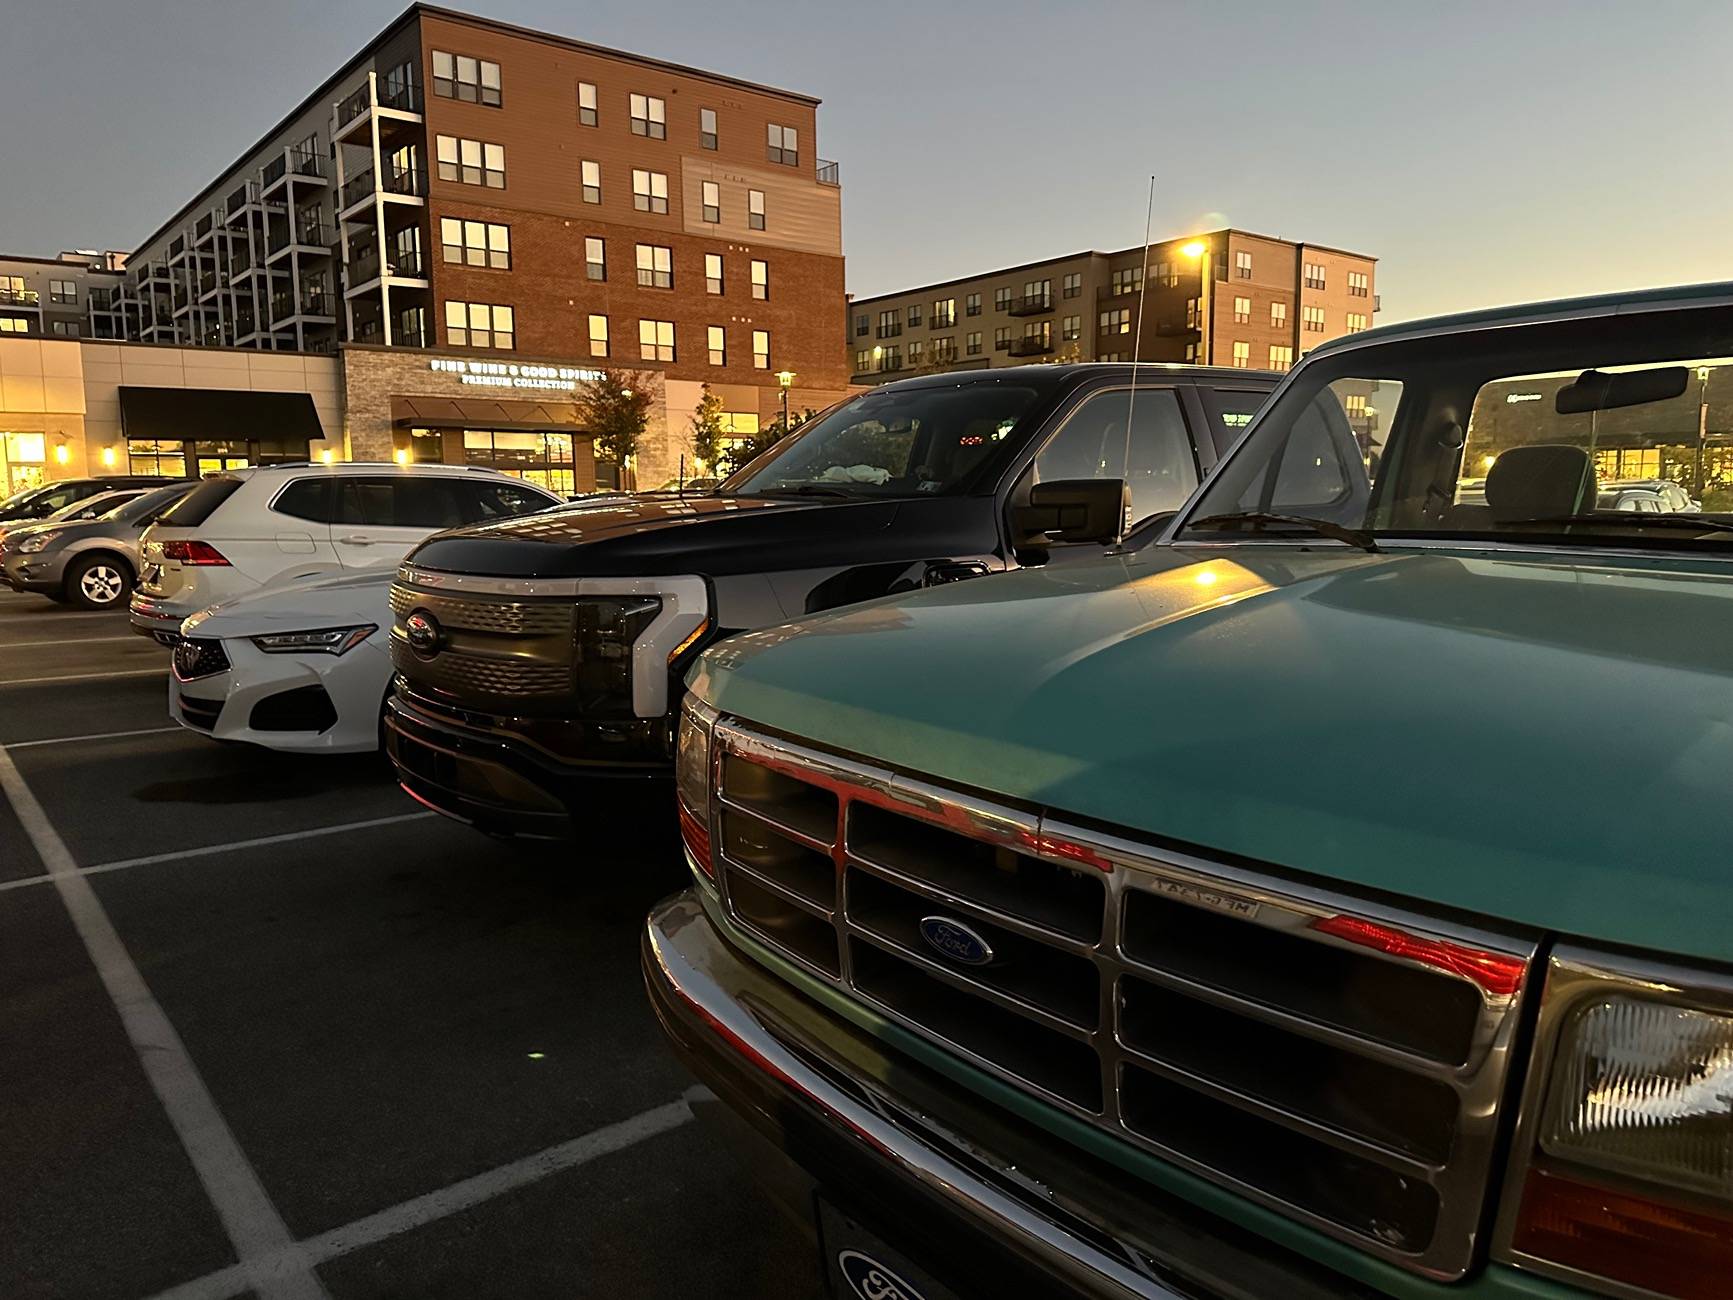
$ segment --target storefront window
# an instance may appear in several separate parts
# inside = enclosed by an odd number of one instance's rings
[[[462,432],[466,464],[494,469],[566,496],[575,491],[573,440],[570,434],[533,431],[477,430],[467,429]]]
[[[185,478],[187,474],[184,442],[177,440],[151,440],[133,439],[128,441],[128,456],[129,472],[135,475],[157,475],[169,478]]]
[[[6,432],[0,438],[0,484],[6,489],[2,495],[9,495],[41,484],[44,480],[44,468],[46,444],[44,435],[39,432]]]

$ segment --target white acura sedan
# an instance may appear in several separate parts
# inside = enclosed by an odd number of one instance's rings
[[[378,749],[382,711],[391,680],[389,592],[396,568],[382,567],[333,575],[328,572],[285,578],[186,618],[173,651],[169,696],[171,716],[184,727],[224,740],[245,742],[280,750],[349,753]]]

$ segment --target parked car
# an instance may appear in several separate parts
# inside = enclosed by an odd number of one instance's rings
[[[152,487],[162,485],[161,477],[119,475],[101,477],[61,479],[22,490],[0,501],[0,523],[15,521],[39,521],[72,504],[101,492],[130,487]]]
[[[650,494],[575,507],[553,517],[456,529],[415,549],[392,596],[398,690],[389,706],[387,741],[404,788],[433,807],[492,832],[560,837],[580,818],[627,798],[646,797],[659,813],[668,806],[673,730],[684,669],[703,646],[719,637],[902,590],[1097,554],[1118,540],[1126,521],[1157,518],[1181,505],[1275,385],[1277,376],[1242,370],[1144,366],[1133,403],[1129,365],[1058,365],[947,374],[887,384],[831,408],[703,496]]]
[[[278,750],[351,753],[379,748],[382,712],[392,672],[389,650],[389,593],[395,570],[388,568],[350,572],[319,571],[308,577],[284,575],[258,589],[187,618],[173,650],[169,689],[170,714],[180,725],[224,741],[246,742]]]
[[[30,591],[89,610],[117,609],[125,602],[140,569],[139,540],[147,526],[197,487],[195,483],[179,481],[161,484],[153,489],[103,494],[68,507],[43,524],[14,526],[0,540],[0,575],[14,591]]]
[[[713,491],[722,481],[716,477],[701,477],[683,479],[677,478],[666,480],[656,490],[660,492],[703,494]]]
[[[557,495],[495,471],[431,464],[405,466],[348,462],[334,465],[300,463],[233,470],[210,476],[148,530],[142,545],[143,570],[130,605],[133,630],[172,645],[182,622],[194,613],[251,590],[285,572],[374,568],[393,563],[429,534],[457,525],[510,517],[561,504]]]
[[[1623,480],[1603,481],[1598,485],[1603,497],[1601,508],[1605,509],[1638,511],[1654,513],[1697,513],[1701,511],[1701,503],[1691,497],[1683,486],[1670,480]]]
[[[20,519],[0,524],[0,553],[4,552],[8,536],[15,532],[35,529],[47,524],[98,518],[146,489],[139,488],[117,491],[107,491],[74,502],[40,519]]]
[[[797,1212],[815,1221],[833,1283],[875,1269],[905,1296],[1714,1296],[1733,1274],[1733,799],[1728,685],[1733,641],[1733,516],[1598,511],[1592,453],[1612,409],[1625,446],[1657,447],[1677,438],[1672,399],[1733,353],[1733,284],[1515,308],[1356,333],[1315,348],[1180,515],[1127,541],[1123,555],[878,601],[715,645],[694,668],[679,741],[680,823],[695,885],[649,918],[642,964],[663,1026]],[[1509,380],[1547,396],[1514,421],[1497,410]],[[1454,485],[1489,459],[1483,504],[1461,506]],[[1634,710],[1646,725],[1608,740],[1606,717]]]

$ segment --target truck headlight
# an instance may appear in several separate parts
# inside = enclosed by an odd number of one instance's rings
[[[37,533],[28,535],[17,544],[16,550],[20,553],[38,553],[45,549],[54,539],[54,535],[49,533]]]
[[[255,647],[266,654],[319,653],[342,655],[362,643],[377,630],[377,624],[260,635],[250,638]]]
[[[1583,958],[1558,953],[1551,964],[1537,1043],[1545,1071],[1531,1086],[1532,1137],[1517,1148],[1527,1165],[1512,1191],[1519,1197],[1506,1235],[1513,1262],[1576,1279],[1608,1280],[1663,1295],[1691,1298],[1723,1295],[1733,1268],[1733,996],[1675,972],[1615,973]]]
[[[718,713],[689,694],[681,709],[675,761],[677,812],[682,841],[693,865],[708,879],[714,879],[710,837],[711,813],[711,794],[713,781],[712,750],[714,726]]]
[[[585,596],[576,603],[576,706],[573,711],[580,717],[631,718],[635,716],[633,693],[633,649],[640,636],[662,610],[662,599],[655,595],[630,595],[622,596]]]

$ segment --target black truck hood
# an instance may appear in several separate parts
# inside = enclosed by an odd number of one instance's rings
[[[419,568],[502,577],[650,576],[671,573],[731,574],[789,567],[793,556],[801,566],[830,564],[859,554],[862,537],[887,530],[903,503],[897,501],[701,496],[637,496],[576,505],[439,533],[419,545],[407,559]]]

